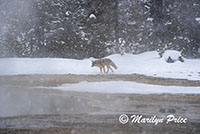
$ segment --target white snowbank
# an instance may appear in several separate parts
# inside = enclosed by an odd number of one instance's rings
[[[126,93],[131,94],[129,93],[144,94],[160,94],[164,93],[175,94],[200,94],[200,87],[190,87],[172,86],[160,86],[156,85],[144,84],[134,82],[118,81],[113,81],[109,82],[82,82],[74,84],[64,84],[60,86],[56,87],[40,87],[43,88],[53,89],[67,91],[84,92],[88,92],[107,93]]]
[[[157,77],[174,78],[185,79],[196,80],[200,80],[200,59],[192,60],[193,59],[188,59],[183,62],[178,61],[174,63],[167,63],[164,58],[159,58],[158,52],[152,51],[153,52],[148,52],[141,54],[136,55],[130,54],[125,54],[122,56],[118,54],[113,55],[106,57],[111,59],[115,62],[119,69],[114,70],[114,74],[132,74],[134,73]],[[95,67],[91,68],[91,60],[89,59],[80,60],[59,58],[0,58],[0,75],[7,75],[30,74],[99,74],[100,72],[99,68]],[[167,54],[171,52],[169,51]]]

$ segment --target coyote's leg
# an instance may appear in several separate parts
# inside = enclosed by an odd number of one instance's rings
[[[105,66],[103,66],[103,70],[105,74]]]
[[[110,70],[113,72],[113,70],[109,65]]]
[[[102,67],[98,67],[100,68],[100,73],[102,73]]]
[[[110,66],[108,64],[107,67],[107,72],[106,73],[110,72],[109,71]]]

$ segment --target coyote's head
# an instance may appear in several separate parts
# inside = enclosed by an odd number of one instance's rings
[[[95,61],[91,61],[92,63],[91,67],[93,67],[97,64],[96,63]]]

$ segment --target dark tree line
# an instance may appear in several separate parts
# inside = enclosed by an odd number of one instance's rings
[[[103,57],[115,53],[139,53],[147,51],[158,50],[172,49],[180,51],[187,57],[195,58],[200,57],[200,0],[125,0],[16,0],[0,0],[0,57],[59,57],[78,58],[80,59],[90,57]]]

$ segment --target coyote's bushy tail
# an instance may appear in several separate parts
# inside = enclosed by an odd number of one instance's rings
[[[111,61],[110,65],[114,67],[116,70],[117,68],[117,67],[115,63]]]

